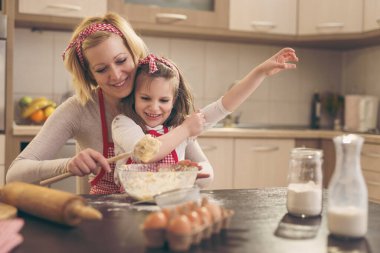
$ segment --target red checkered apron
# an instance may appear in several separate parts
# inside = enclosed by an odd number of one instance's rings
[[[115,163],[111,163],[111,172],[107,173],[102,169],[99,174],[90,182],[91,187],[90,190],[90,194],[109,194],[120,193],[120,186],[116,185],[114,181],[114,175]],[[103,149],[103,155],[107,158],[114,157],[114,142],[108,142],[108,133],[106,120],[103,94],[101,89],[99,89],[98,96],[102,127]]]
[[[161,164],[174,164],[178,163],[178,156],[175,150],[175,148],[171,153],[166,156],[161,160],[154,163]],[[149,130],[148,133],[149,134],[156,138],[162,135],[163,134],[161,134],[155,130]],[[136,163],[136,162],[129,158],[127,162],[127,164]],[[168,133],[168,128],[163,126],[164,134]]]

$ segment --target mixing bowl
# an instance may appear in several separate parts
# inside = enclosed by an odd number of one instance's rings
[[[118,166],[116,169],[119,180],[128,195],[138,200],[152,200],[155,195],[171,190],[192,187],[195,182],[198,170],[198,168],[194,166],[186,166],[174,164],[170,165],[166,164],[129,164]]]

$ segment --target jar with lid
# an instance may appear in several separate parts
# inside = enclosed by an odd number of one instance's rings
[[[323,151],[319,149],[305,148],[295,148],[291,150],[288,176],[287,199],[287,209],[290,214],[297,216],[303,217],[320,216],[322,209],[322,190],[323,180],[322,173]]]
[[[331,234],[339,237],[354,238],[359,238],[364,236],[367,232],[368,212],[368,193],[366,184],[361,170],[360,157],[362,145],[364,140],[361,136],[352,134],[338,136],[333,139],[335,145],[336,155],[336,167],[328,187],[328,206],[327,210],[328,220],[328,228]]]

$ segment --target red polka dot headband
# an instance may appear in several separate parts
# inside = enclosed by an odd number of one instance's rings
[[[65,53],[71,48],[75,47],[76,53],[79,59],[82,66],[84,66],[84,58],[82,52],[82,44],[85,39],[90,35],[98,31],[107,31],[118,35],[122,37],[124,37],[120,30],[115,27],[114,25],[106,23],[94,23],[85,28],[77,37],[76,39],[69,44],[65,50],[62,55],[63,61],[65,58]]]

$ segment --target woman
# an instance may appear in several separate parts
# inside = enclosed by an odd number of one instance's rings
[[[138,60],[147,55],[147,47],[126,20],[115,14],[110,13],[102,17],[93,17],[83,20],[74,32],[69,45],[63,55],[66,67],[72,75],[76,94],[60,105],[54,113],[45,123],[37,135],[10,166],[6,178],[7,182],[18,181],[37,183],[43,180],[69,171],[78,176],[100,174],[101,181],[91,188],[90,193],[97,194],[119,192],[119,187],[114,183],[113,176],[114,163],[110,166],[105,159],[114,156],[114,149],[111,134],[111,123],[113,118],[120,113],[118,106],[122,98],[128,96],[132,91],[135,73]],[[184,139],[199,134],[201,130],[202,119],[201,114],[194,114],[172,134],[177,134]],[[57,151],[72,137],[77,141],[77,155],[72,158],[58,159],[52,160]],[[170,138],[171,134],[162,138]],[[188,131],[180,131],[184,128]]]

